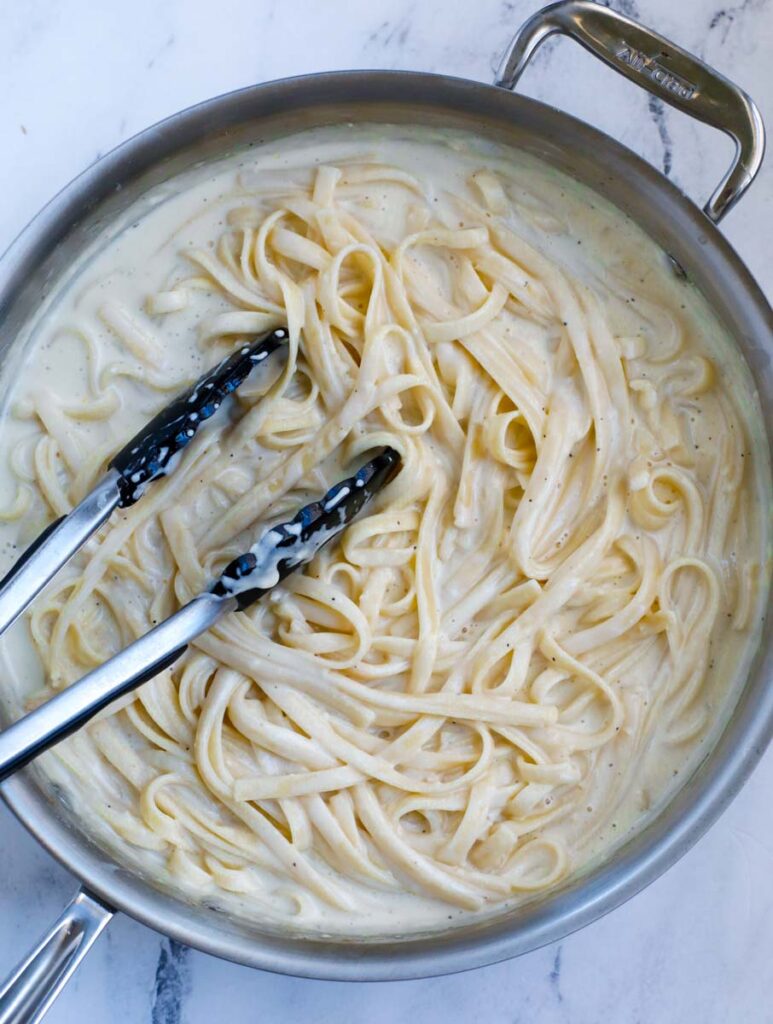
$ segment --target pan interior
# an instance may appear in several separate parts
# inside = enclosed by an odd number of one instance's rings
[[[493,89],[461,82],[407,75],[341,76],[280,83],[217,100],[155,128],[115,153],[56,200],[7,255],[3,265],[2,346],[6,350],[86,248],[137,199],[185,170],[242,149],[310,127],[362,121],[462,129],[522,148],[605,195],[676,258],[742,348],[752,369],[765,411],[770,411],[769,310],[736,258],[692,205],[627,151],[561,114]],[[481,964],[534,947],[591,919],[637,890],[682,851],[728,798],[760,750],[771,721],[769,699],[753,733],[749,725],[749,703],[765,678],[757,667],[716,748],[671,805],[646,830],[618,852],[614,864],[593,867],[545,900],[444,935],[414,936],[387,944],[297,939],[244,926],[213,908],[188,907],[118,866],[82,834],[59,796],[36,785],[33,773],[4,787],[8,800],[32,831],[101,895],[158,928],[217,954],[260,966],[317,976],[358,977],[406,977]],[[223,122],[220,131],[201,133],[204,124]],[[743,310],[738,308],[739,287],[750,297]]]

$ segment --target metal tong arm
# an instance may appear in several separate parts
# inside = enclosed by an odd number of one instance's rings
[[[74,684],[68,687],[0,733],[0,782],[33,759],[46,749],[70,735],[111,702],[153,677],[180,657],[191,640],[210,627],[225,611],[236,609],[236,602],[206,593],[199,596],[149,632]]]
[[[288,333],[285,328],[279,328],[251,344],[242,346],[205,374],[150,421],[112,459],[107,473],[81,503],[66,516],[49,525],[21,556],[0,583],[0,635],[11,625],[56,573],[107,519],[116,507],[127,508],[139,500],[149,483],[171,472],[181,451],[192,439],[201,425],[215,413],[225,399],[241,385],[253,369],[287,341]]]
[[[0,733],[0,782],[43,752],[78,729],[106,706],[173,664],[194,638],[208,629],[227,612],[244,609],[299,567],[311,560],[323,545],[343,531],[365,505],[395,474],[401,461],[396,451],[387,448],[360,468],[356,474],[334,485],[320,500],[303,507],[291,521],[271,526],[248,551],[229,563],[213,586],[113,657]]]
[[[132,438],[112,459],[109,465],[119,473],[120,507],[129,507],[141,498],[148,484],[173,471],[180,453],[192,440],[202,423],[212,417],[227,397],[237,390],[254,368],[262,363],[288,339],[288,329],[278,328],[255,342],[241,346],[204,375],[163,409]]]
[[[112,469],[72,512],[50,524],[23,553],[0,583],[0,635],[13,623],[62,566],[104,523],[119,503],[119,493],[117,488],[118,472]]]

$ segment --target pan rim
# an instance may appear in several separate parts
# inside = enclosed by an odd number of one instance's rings
[[[610,862],[590,871],[570,889],[480,926],[460,927],[446,934],[360,944],[229,933],[179,897],[159,890],[115,862],[83,833],[77,833],[52,813],[49,804],[27,771],[1,785],[0,795],[28,831],[100,900],[178,941],[220,957],[260,969],[318,979],[363,981],[420,978],[470,969],[505,960],[559,939],[609,912],[646,886],[682,856],[718,817],[749,776],[773,734],[773,687],[766,685],[773,674],[773,649],[766,635],[761,638],[757,661],[720,738],[690,779],[649,826],[614,854]],[[750,365],[762,399],[770,445],[773,384],[773,311],[747,268],[715,225],[659,171],[602,132],[543,103],[486,84],[449,76],[406,71],[343,71],[300,76],[252,86],[198,103],[145,129],[91,166],[53,198],[18,236],[0,260],[0,320],[13,299],[20,273],[35,264],[41,249],[69,233],[74,213],[88,209],[96,190],[106,193],[132,161],[141,156],[148,165],[185,148],[183,142],[214,119],[227,126],[265,117],[264,109],[289,103],[320,103],[320,98],[339,96],[341,103],[370,104],[394,102],[407,107],[416,97],[450,115],[474,110],[504,125],[541,122],[546,132],[564,132],[588,153],[604,153],[604,166],[625,167],[644,191],[663,197],[659,228],[676,215],[709,262],[707,273],[726,272],[720,291],[737,304],[740,328],[733,331]],[[749,351],[757,348],[768,359],[755,363]]]

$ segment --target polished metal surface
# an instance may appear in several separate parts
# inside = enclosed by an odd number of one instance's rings
[[[377,71],[324,74],[266,84],[217,98],[172,117],[126,143],[82,175],[40,213],[0,263],[0,347],[6,346],[37,307],[40,291],[120,211],[151,187],[185,168],[245,146],[313,126],[363,121],[460,128],[521,148],[597,190],[637,222],[682,267],[693,285],[700,289],[745,356],[760,395],[766,433],[755,440],[767,450],[773,428],[773,313],[753,278],[710,219],[661,174],[609,137],[557,110],[503,89],[444,76]],[[644,887],[681,856],[724,809],[757,763],[773,732],[773,648],[767,624],[749,679],[709,755],[663,811],[609,859],[592,866],[543,899],[451,931],[384,940],[299,937],[241,921],[210,907],[195,907],[121,865],[86,836],[69,810],[28,769],[2,785],[4,798],[28,829],[102,900],[183,943],[258,968],[312,977],[363,980],[420,977],[467,969],[506,959],[557,939],[603,915]]]
[[[187,644],[210,627],[223,615],[237,608],[237,600],[203,593],[97,668],[0,732],[0,781],[5,780],[40,754],[73,733],[110,703],[152,678],[182,655]]]
[[[661,99],[691,116],[724,132],[734,140],[736,149],[732,165],[704,207],[704,211],[715,224],[732,208],[752,182],[762,162],[765,146],[764,126],[757,106],[745,92],[700,59],[674,44],[658,33],[611,9],[586,0],[565,0],[543,8],[524,24],[502,62],[495,84],[509,89],[513,88],[541,43],[557,32],[571,37],[618,72]]]
[[[119,502],[118,474],[111,470],[70,513],[44,531],[22,555],[17,563],[0,583],[0,636],[13,623],[56,573],[99,527],[107,520]]]
[[[394,449],[386,448],[347,478],[335,484],[319,500],[302,507],[290,522],[274,524],[252,548],[231,561],[210,589],[195,598],[108,660],[0,732],[0,783],[92,719],[99,711],[172,665],[184,652],[188,644],[227,613],[244,610],[296,570],[313,559],[317,552],[345,529],[361,510],[400,469],[400,456]]]
[[[38,1024],[112,917],[114,912],[82,890],[76,896],[29,955],[16,968],[0,988],[0,1024]]]

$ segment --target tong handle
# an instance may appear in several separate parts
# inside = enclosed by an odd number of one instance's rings
[[[40,548],[65,520],[66,516],[61,516],[48,524],[35,540],[29,545],[6,574],[0,582],[0,591],[11,581],[30,560],[35,553]]]
[[[118,492],[116,486],[117,473],[109,472],[72,512],[50,524],[23,553],[0,582],[0,635],[12,624],[62,566],[107,519],[118,502]]]
[[[385,448],[352,476],[335,484],[322,498],[303,507],[291,521],[270,527],[249,551],[230,562],[214,585],[113,657],[0,733],[0,782],[85,724],[106,706],[172,665],[184,652],[188,643],[215,624],[225,613],[245,609],[293,571],[310,561],[323,545],[342,532],[363,507],[399,471],[400,455],[391,448]]]
[[[176,613],[87,675],[8,727],[0,733],[0,782],[27,764],[41,753],[73,733],[114,700],[147,681],[172,664],[183,654],[189,641],[208,628],[225,612],[235,607],[235,603],[204,594],[196,598]]]

